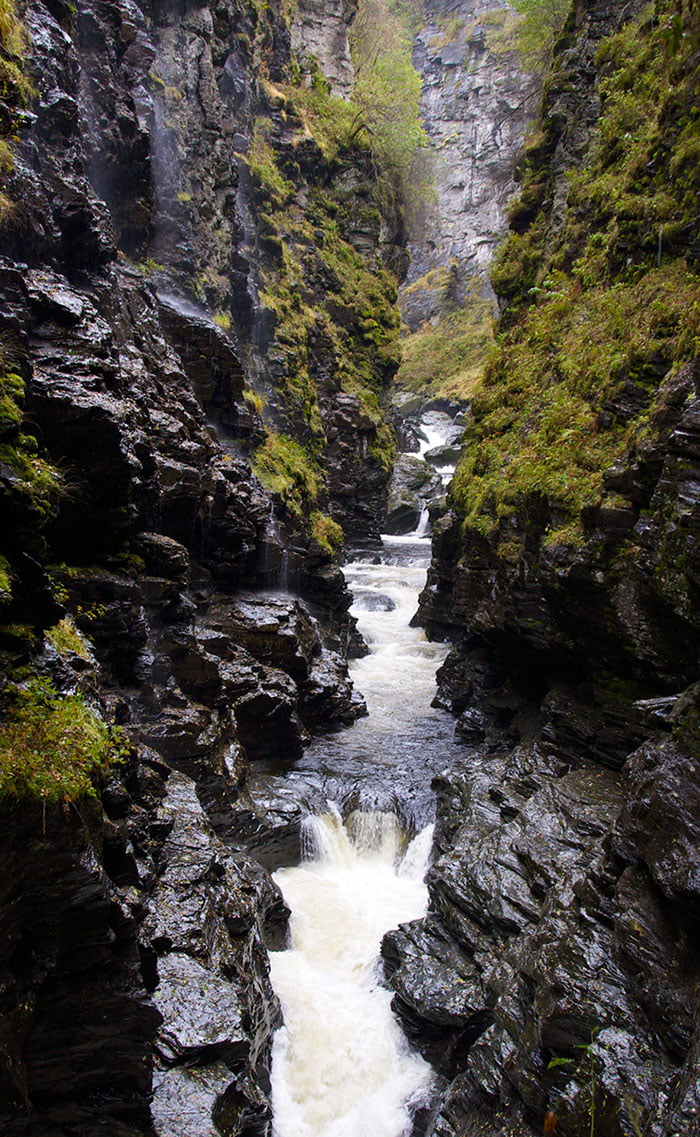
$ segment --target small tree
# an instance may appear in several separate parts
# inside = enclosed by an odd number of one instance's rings
[[[523,18],[518,31],[518,46],[526,67],[534,71],[545,71],[550,63],[554,45],[562,32],[571,8],[571,0],[513,0],[515,8],[520,12]]]
[[[420,165],[419,154],[427,148],[428,140],[420,117],[421,81],[411,62],[411,41],[402,21],[390,11],[387,0],[360,0],[358,12],[352,27],[352,52],[356,78],[352,100],[358,111],[356,132],[365,131],[382,176],[383,188],[409,210],[415,208],[416,188],[419,195],[425,194],[428,180],[423,172],[420,178],[414,176]]]

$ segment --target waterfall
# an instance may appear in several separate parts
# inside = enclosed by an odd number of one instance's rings
[[[418,524],[414,533],[412,536],[420,538],[428,536],[430,528],[430,518],[428,506],[424,505],[422,509]]]
[[[261,562],[259,568],[259,573],[267,588],[285,594],[289,591],[289,554],[285,538],[279,521],[275,518],[273,506],[271,502],[269,516],[266,522],[260,546],[261,554]]]
[[[412,1111],[425,1099],[431,1076],[429,1065],[410,1049],[392,1013],[391,994],[380,982],[378,951],[383,934],[400,923],[425,914],[428,893],[423,882],[432,832],[430,825],[407,845],[396,817],[392,813],[355,811],[344,823],[336,808],[326,814],[307,818],[305,835],[308,858],[300,866],[279,870],[274,876],[292,910],[289,950],[271,954],[272,981],[283,1007],[284,1025],[275,1036],[273,1051],[272,1097],[274,1113],[273,1137],[399,1137],[410,1132]]]

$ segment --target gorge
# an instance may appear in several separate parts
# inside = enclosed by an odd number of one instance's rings
[[[0,815],[0,1132],[15,1137],[623,1137],[700,1136],[700,678],[698,674],[700,459],[698,232],[700,12],[689,0],[577,0],[529,57],[515,10],[496,0],[297,0],[0,0]],[[298,1043],[314,995],[327,1009]]]

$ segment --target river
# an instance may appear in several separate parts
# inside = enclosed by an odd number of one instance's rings
[[[346,566],[346,577],[355,597],[352,611],[371,652],[352,666],[353,681],[365,697],[369,714],[347,730],[316,739],[285,781],[287,792],[295,781],[301,800],[314,798],[314,810],[304,822],[305,860],[273,874],[291,910],[289,950],[271,954],[272,982],[282,1004],[284,1024],[274,1040],[272,1073],[273,1137],[400,1137],[411,1132],[414,1109],[426,1099],[432,1071],[420,1056],[411,1051],[390,1008],[391,992],[382,985],[379,949],[384,932],[426,912],[427,892],[423,880],[430,852],[433,806],[430,778],[455,756],[453,719],[430,705],[435,689],[435,673],[448,648],[427,641],[421,629],[409,627],[430,556],[430,541],[413,536],[386,538],[377,561],[358,561]]]

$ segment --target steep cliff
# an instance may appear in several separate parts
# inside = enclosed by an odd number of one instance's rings
[[[384,945],[398,1012],[451,1083],[429,1131],[434,1134],[540,1134],[544,1121],[564,1136],[699,1133],[697,1010],[698,564],[697,153],[699,16],[690,6],[616,6],[590,0],[576,5],[559,44],[537,125],[526,148],[521,197],[511,210],[512,233],[498,257],[492,278],[503,303],[499,348],[474,399],[448,516],[439,525],[420,617],[434,635],[450,635],[457,644],[440,673],[439,702],[454,709],[468,757],[438,781],[437,859],[430,873],[431,911],[426,921],[390,935]]]
[[[510,5],[431,0],[421,6],[421,26],[416,31],[413,58],[422,80],[422,114],[431,146],[426,159],[430,164],[432,183],[427,199],[417,207],[409,246],[412,261],[400,291],[400,306],[406,327],[397,382],[403,389],[467,399],[492,342],[496,306],[487,271],[496,248],[507,231],[507,207],[516,190],[515,171],[528,122],[536,109],[541,77],[524,69],[518,47],[518,15]]]
[[[25,33],[10,3],[0,11],[4,194],[0,203],[0,510],[0,648],[3,672],[0,759],[3,824],[0,1046],[0,1127],[7,1133],[263,1133],[269,1124],[266,1065],[278,1008],[269,986],[264,941],[277,944],[286,915],[279,893],[241,847],[268,824],[247,801],[248,764],[264,756],[292,762],[313,730],[352,721],[364,709],[347,676],[346,652],[359,649],[336,553],[344,531],[374,537],[383,509],[393,441],[381,405],[396,364],[396,283],[381,263],[395,217],[382,215],[367,141],[345,129],[356,113],[331,91],[313,52],[347,93],[349,6],[328,14],[301,4],[294,23],[283,5],[33,0],[21,9]]]

